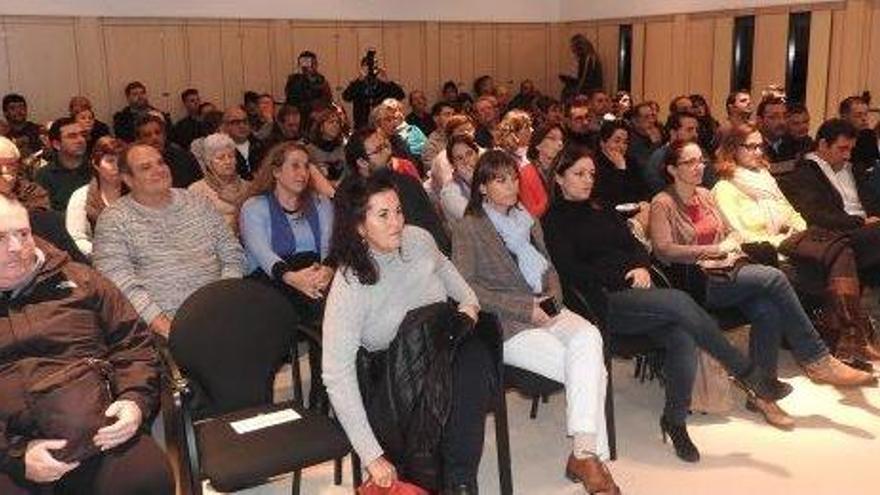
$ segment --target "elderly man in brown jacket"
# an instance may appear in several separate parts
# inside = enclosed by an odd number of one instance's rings
[[[86,266],[70,261],[67,255],[32,235],[27,212],[21,204],[0,195],[0,494],[13,495],[51,492],[102,494],[173,494],[171,474],[161,451],[143,429],[145,420],[154,414],[158,395],[157,359],[150,343],[150,333],[139,320],[136,312],[114,285]],[[94,429],[85,425],[98,424]]]

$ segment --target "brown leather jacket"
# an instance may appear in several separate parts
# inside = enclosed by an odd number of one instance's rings
[[[23,454],[28,441],[40,437],[26,401],[26,388],[34,374],[44,375],[84,357],[96,357],[108,360],[114,367],[113,385],[116,399],[130,399],[139,405],[145,419],[150,417],[157,406],[158,392],[158,361],[151,343],[151,335],[123,294],[114,285],[91,268],[70,261],[68,255],[37,239],[37,247],[45,253],[46,259],[33,281],[15,297],[0,293],[0,470],[20,479],[24,473]],[[24,369],[33,370],[29,376]]]

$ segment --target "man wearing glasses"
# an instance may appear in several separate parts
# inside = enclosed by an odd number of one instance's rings
[[[235,144],[237,168],[239,175],[246,180],[252,180],[264,153],[264,145],[253,134],[245,110],[242,106],[238,105],[227,109],[223,116],[222,131],[231,137]]]

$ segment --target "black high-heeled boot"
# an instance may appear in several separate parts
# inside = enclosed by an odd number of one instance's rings
[[[698,449],[691,440],[688,434],[686,424],[673,424],[666,419],[665,415],[660,417],[660,426],[664,444],[666,443],[667,435],[671,438],[677,456],[681,459],[687,462],[699,462],[700,456]]]

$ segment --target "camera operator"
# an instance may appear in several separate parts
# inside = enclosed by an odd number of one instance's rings
[[[401,101],[405,96],[403,89],[396,83],[388,79],[386,71],[378,62],[376,56],[376,51],[371,48],[361,60],[361,73],[359,78],[350,82],[342,95],[344,100],[353,104],[354,129],[359,129],[367,125],[371,109],[387,98],[393,98]]]
[[[285,90],[286,98],[286,104],[296,106],[299,110],[299,114],[301,118],[301,129],[308,129],[311,113],[329,107],[332,100],[332,91],[326,79],[318,70],[318,60],[316,54],[307,50],[300,53],[297,62],[300,72],[291,74],[288,79]]]

